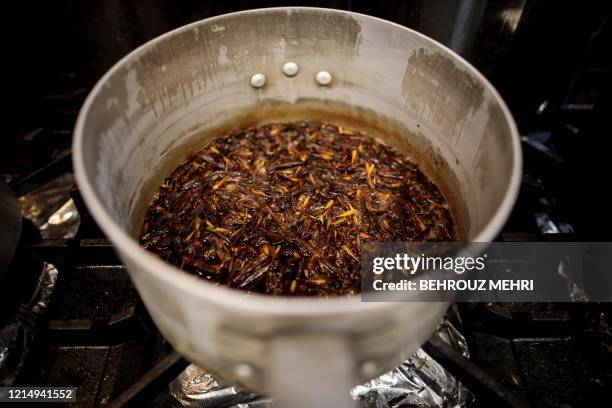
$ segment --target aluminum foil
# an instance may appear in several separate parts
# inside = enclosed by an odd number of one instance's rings
[[[39,230],[42,238],[47,239],[67,239],[74,238],[78,230],[80,223],[80,216],[73,201],[70,197],[70,192],[75,182],[74,177],[72,173],[66,173],[44,184],[26,195],[19,197],[19,201],[23,217],[29,219]]]
[[[263,399],[256,394],[226,383],[214,377],[208,373],[194,365],[190,365],[173,381],[169,385],[170,393],[176,402],[175,406],[186,407],[217,407],[246,406],[251,407],[268,405],[240,405],[247,403],[254,403]]]
[[[578,285],[573,279],[572,269],[569,262],[566,260],[561,260],[558,265],[557,272],[559,276],[566,280],[566,285],[569,296],[571,302],[591,302],[588,295],[583,288]]]
[[[39,316],[43,315],[57,282],[59,272],[55,266],[49,263],[44,263],[43,267],[33,294],[29,302],[23,305],[14,320],[14,321],[0,328],[0,386],[9,386],[13,384],[23,365],[27,356],[34,337],[35,326]]]
[[[397,367],[379,377],[352,389],[350,393],[355,402],[355,407],[374,408],[388,408],[411,407],[427,408],[440,407],[467,407],[473,402],[473,395],[453,376],[421,349],[418,349],[416,353]],[[190,365],[169,385],[170,397],[170,405],[177,407],[220,408],[270,408],[274,405],[271,399],[262,397],[234,385],[227,384],[194,365]],[[447,320],[443,320],[437,331],[437,335],[465,356],[469,357],[467,345],[463,336]]]

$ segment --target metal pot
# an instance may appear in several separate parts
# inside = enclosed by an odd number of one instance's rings
[[[94,87],[78,117],[73,145],[74,169],[81,193],[94,218],[115,245],[155,323],[170,342],[188,360],[281,401],[300,401],[304,407],[346,403],[349,387],[386,371],[417,349],[431,334],[447,307],[447,303],[360,303],[359,297],[323,299],[265,297],[220,287],[181,271],[141,248],[136,239],[146,208],[162,179],[193,151],[224,132],[249,125],[306,118],[330,121],[369,132],[408,154],[437,182],[449,201],[463,240],[490,242],[502,228],[517,195],[521,171],[521,152],[515,123],[498,93],[480,73],[450,50],[417,32],[373,17],[335,10],[307,8],[275,8],[240,12],[207,19],[176,29],[138,48],[115,65]],[[282,68],[286,62],[295,62],[300,69],[296,76],[284,75]],[[321,70],[331,74],[331,83],[322,86],[314,79]],[[266,84],[258,88],[250,86],[253,74],[265,74]],[[304,380],[318,390],[303,388]]]

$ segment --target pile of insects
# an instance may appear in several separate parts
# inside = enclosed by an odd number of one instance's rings
[[[408,159],[366,134],[331,124],[315,122],[295,122],[247,128],[216,139],[175,170],[161,185],[146,214],[140,236],[142,246],[185,271],[226,286],[264,294],[292,296],[319,296],[348,295],[360,292],[360,244],[365,241],[456,241],[454,224],[445,199],[435,185]]]

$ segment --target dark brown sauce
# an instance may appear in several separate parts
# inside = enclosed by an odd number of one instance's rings
[[[406,158],[365,134],[333,125],[314,122],[297,122],[248,128],[217,139],[178,168],[164,181],[146,214],[140,237],[142,246],[186,271],[227,286],[272,295],[309,296],[347,295],[360,292],[360,243],[366,241],[454,241],[456,237],[453,221],[444,198],[436,186]]]

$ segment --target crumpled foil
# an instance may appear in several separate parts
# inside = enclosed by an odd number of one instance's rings
[[[74,202],[70,197],[70,192],[75,182],[74,177],[72,173],[66,173],[46,183],[29,193],[20,197],[19,200],[23,217],[29,219],[38,228],[43,239],[69,239],[74,238],[78,230],[80,223],[80,216]]]
[[[473,400],[473,396],[466,387],[421,349],[418,349],[412,356],[397,367],[381,376],[354,388],[350,392],[356,407],[373,408],[388,408],[411,407],[427,408],[440,407],[467,407]],[[270,408],[274,405],[271,399],[259,396],[237,386],[225,383],[198,367],[190,365],[169,385],[170,406],[196,408]],[[466,341],[453,325],[445,319],[438,328],[437,335],[466,357],[469,357]]]
[[[588,295],[583,288],[582,288],[573,280],[571,267],[567,261],[562,259],[559,263],[557,270],[558,275],[565,279],[567,287],[569,297],[572,302],[591,302]]]
[[[169,387],[171,396],[176,400],[176,406],[189,407],[222,407],[239,406],[252,407],[255,405],[239,405],[242,403],[253,403],[262,399],[261,397],[256,394],[236,386],[225,383],[203,370],[194,365],[189,365],[177,378],[170,383]]]
[[[30,301],[26,304],[22,305],[14,321],[0,328],[0,386],[8,386],[12,385],[23,366],[33,340],[36,322],[44,313],[57,282],[59,273],[57,269],[54,265],[45,262],[40,275],[38,279],[36,287]]]

